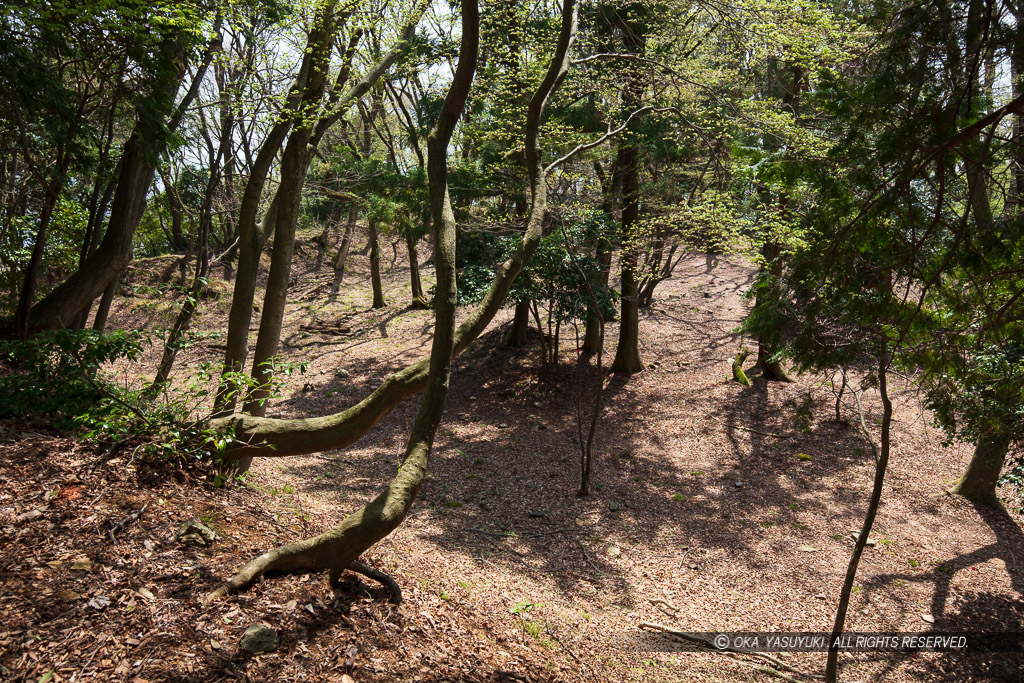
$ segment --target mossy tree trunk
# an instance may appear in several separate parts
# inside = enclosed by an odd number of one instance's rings
[[[1010,440],[1005,436],[996,432],[979,436],[970,462],[962,477],[951,487],[951,492],[978,503],[993,507],[1001,507],[997,492],[998,481],[1008,452]]]
[[[345,519],[343,523],[321,535],[279,547],[254,559],[207,597],[211,600],[245,587],[269,570],[284,571],[302,569],[329,570],[331,583],[364,552],[393,531],[405,518],[425,477],[434,438],[444,412],[455,340],[456,283],[455,278],[455,222],[448,193],[447,178],[447,149],[454,129],[465,103],[475,70],[479,41],[479,17],[476,0],[465,0],[462,4],[462,35],[459,63],[436,125],[428,141],[428,186],[433,223],[437,281],[435,303],[435,326],[424,399],[412,428],[399,472],[389,485],[368,505]]]
[[[270,419],[245,415],[222,417],[209,421],[210,428],[233,428],[236,441],[225,456],[237,460],[255,457],[281,457],[341,448],[356,442],[372,429],[375,424],[403,401],[423,391],[426,386],[430,361],[428,357],[392,374],[371,394],[354,406],[333,415],[299,419]],[[538,143],[542,116],[549,97],[562,82],[570,64],[568,53],[575,36],[576,6],[574,0],[567,0],[562,7],[562,26],[555,55],[544,78],[532,98],[527,113],[524,145],[530,182],[530,205],[526,228],[519,244],[506,261],[499,265],[490,287],[476,308],[459,327],[456,333],[453,355],[461,353],[483,332],[503,305],[514,280],[533,255],[544,233],[544,218],[547,212],[547,174],[557,162],[544,167]]]

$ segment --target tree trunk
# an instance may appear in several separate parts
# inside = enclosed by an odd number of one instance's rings
[[[876,462],[873,487],[866,514],[849,562],[830,639],[825,675],[825,683],[836,683],[838,675],[838,649],[836,642],[843,630],[855,579],[861,556],[866,546],[878,509],[891,448],[891,427],[893,410],[887,389],[887,377],[888,355],[884,346],[879,355],[879,390],[883,405],[880,446],[865,432],[866,436],[870,439]],[[863,415],[861,422],[863,428]]]
[[[269,570],[328,569],[331,583],[363,553],[398,527],[410,510],[426,474],[434,439],[445,409],[455,338],[455,316],[457,297],[455,274],[455,224],[447,189],[447,148],[458,117],[465,103],[475,69],[478,44],[479,17],[475,0],[464,0],[462,7],[463,34],[459,63],[429,142],[428,176],[431,210],[434,226],[437,281],[434,331],[425,396],[412,428],[401,467],[389,486],[370,503],[330,531],[313,538],[279,547],[251,561],[234,576],[207,597],[208,601],[245,587]]]
[[[351,246],[352,237],[356,224],[358,216],[358,206],[355,202],[351,202],[349,209],[349,213],[348,222],[346,226],[338,253],[333,263],[334,275],[330,292],[331,297],[336,296],[343,282],[346,270],[347,259]]]
[[[271,262],[264,299],[259,330],[255,347],[252,374],[255,380],[255,387],[247,398],[243,411],[258,416],[264,416],[273,372],[271,364],[278,349],[286,304],[291,264],[294,252],[296,226],[302,186],[304,179],[297,175],[304,166],[301,156],[306,155],[309,128],[294,130],[282,158],[281,186],[277,195],[281,202],[278,209]]]
[[[982,436],[977,440],[972,458],[964,474],[951,488],[951,492],[978,503],[997,508],[1002,507],[996,491],[999,478],[1008,450],[1010,441],[1006,436],[996,433],[991,433]]]
[[[604,320],[597,308],[596,296],[591,296],[588,302],[587,315],[582,350],[583,354],[591,354],[598,353],[604,337]],[[596,247],[597,260],[601,270],[601,288],[607,288],[610,275],[612,252],[607,240],[602,237],[598,241]]]
[[[46,242],[48,228],[57,199],[58,189],[55,182],[47,188],[47,193],[40,218],[39,227],[31,256],[25,272],[23,283],[15,316],[15,333],[18,338],[24,340],[28,338],[29,324],[29,317],[31,306],[36,294],[38,281],[38,272]]]
[[[781,255],[782,249],[776,242],[767,241],[762,245],[761,254],[764,262],[762,266],[765,270],[762,275],[770,280],[767,295],[758,290],[755,300],[755,308],[774,304],[778,296],[778,284],[782,276],[783,264]],[[780,361],[771,359],[776,353],[764,335],[760,335],[758,339],[757,364],[765,378],[770,381],[793,382],[793,378],[788,373]]]
[[[104,333],[105,327],[114,296],[120,280],[120,273],[110,281],[110,282],[104,290],[93,322],[93,329],[98,332]]]
[[[512,325],[505,339],[505,345],[510,347],[521,348],[526,345],[526,340],[529,324],[529,319],[531,308],[531,299],[524,299],[517,301]]]
[[[430,305],[423,292],[422,283],[419,269],[417,247],[416,240],[411,231],[407,231],[405,238],[409,257],[410,267],[411,289],[412,300],[411,307],[415,309],[428,309]]]
[[[380,266],[380,259],[379,238],[375,219],[369,219],[368,221],[370,269],[373,297],[372,308],[376,309],[386,307],[381,281]]]
[[[229,458],[280,457],[341,448],[356,442],[397,405],[425,389],[430,361],[428,357],[392,374],[374,391],[357,405],[332,415],[302,419],[271,419],[240,415],[213,419],[206,424],[213,429],[233,429],[236,441],[225,455]],[[575,39],[576,7],[574,0],[567,0],[562,7],[562,26],[555,57],[530,102],[524,138],[530,184],[531,203],[525,232],[516,250],[496,269],[496,275],[483,299],[457,330],[453,355],[461,354],[483,332],[501,308],[515,279],[532,257],[544,235],[544,220],[548,207],[547,169],[543,165],[538,142],[542,117],[548,99],[564,79],[569,67],[569,50]]]
[[[621,233],[623,243],[621,259],[621,306],[619,336],[616,354],[610,370],[617,373],[634,373],[642,371],[643,365],[639,351],[639,298],[636,268],[637,264],[637,255],[636,246],[629,243],[634,237],[634,227],[639,220],[639,204],[638,171],[636,163],[636,149],[628,146],[622,153],[623,201]]]
[[[162,64],[175,66],[162,81],[156,84],[148,100],[155,105],[153,110],[141,113],[125,146],[120,165],[120,174],[112,203],[111,214],[103,240],[96,251],[83,266],[32,308],[29,323],[30,331],[63,328],[73,323],[79,314],[131,262],[134,235],[146,207],[148,191],[155,175],[157,159],[166,147],[167,133],[175,130],[189,105],[198,93],[199,86],[220,40],[219,22],[216,36],[208,47],[204,61],[197,70],[192,85],[181,102],[174,106],[174,98],[184,78],[187,61],[183,43],[179,38],[170,39],[161,45],[159,58]]]

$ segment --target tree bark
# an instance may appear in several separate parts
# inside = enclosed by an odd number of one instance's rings
[[[412,298],[411,307],[415,309],[428,309],[430,305],[424,294],[422,286],[422,282],[419,269],[418,258],[417,241],[410,229],[405,236],[410,265],[411,294]]]
[[[638,171],[636,161],[636,147],[630,146],[622,151],[623,202],[621,232],[623,243],[621,257],[621,306],[619,335],[615,358],[610,369],[617,373],[636,373],[642,371],[643,365],[639,351],[639,297],[636,267],[638,258],[636,245],[630,243],[634,238],[634,228],[639,220],[639,204]]]
[[[368,242],[370,249],[369,259],[370,263],[371,284],[372,288],[373,296],[372,308],[376,309],[386,307],[386,303],[383,292],[380,269],[380,258],[379,237],[377,229],[377,222],[372,218],[368,220]]]
[[[1010,441],[1006,436],[996,433],[990,433],[982,436],[977,440],[971,461],[962,477],[955,483],[950,492],[978,503],[1001,509],[1002,505],[997,494],[997,485],[1008,450]]]
[[[361,402],[343,412],[321,417],[291,420],[270,419],[242,415],[218,418],[207,423],[213,428],[233,428],[236,442],[225,456],[234,459],[296,455],[341,448],[356,442],[398,404],[425,389],[430,357],[393,374]],[[525,136],[525,148],[531,191],[531,200],[526,229],[519,245],[510,257],[497,268],[495,277],[481,302],[457,330],[453,355],[463,352],[485,329],[502,306],[514,280],[533,255],[543,235],[544,217],[547,211],[547,169],[543,166],[538,142],[542,116],[548,99],[564,79],[570,64],[568,55],[576,33],[576,5],[574,0],[566,0],[562,8],[562,26],[555,55],[528,108]]]
[[[529,323],[529,317],[531,309],[531,299],[524,299],[516,302],[515,311],[512,325],[505,340],[505,345],[514,348],[521,348],[525,346]]]
[[[455,312],[457,300],[455,273],[455,222],[447,189],[447,149],[458,118],[464,106],[475,71],[479,31],[479,16],[475,0],[464,0],[462,4],[463,32],[458,66],[434,130],[428,141],[428,179],[437,269],[435,324],[425,396],[411,431],[400,470],[389,486],[368,505],[349,517],[340,525],[316,537],[279,547],[255,559],[207,597],[208,601],[245,587],[269,570],[287,571],[296,569],[329,570],[331,584],[363,553],[398,527],[408,513],[425,477],[434,439],[445,409],[455,338]]]
[[[103,333],[109,314],[113,298],[116,292],[120,279],[120,274],[117,274],[110,282],[104,290],[93,321],[93,329],[98,332]]]

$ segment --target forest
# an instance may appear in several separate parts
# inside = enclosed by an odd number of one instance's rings
[[[1023,0],[536,0],[6,0],[0,10],[0,671],[3,681],[382,681],[1024,681],[1024,120]]]

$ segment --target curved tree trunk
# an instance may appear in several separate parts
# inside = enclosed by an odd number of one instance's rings
[[[1009,439],[1002,434],[992,433],[981,436],[976,443],[972,458],[963,476],[955,483],[950,492],[978,503],[993,507],[1002,507],[997,494],[997,485],[1009,447]]]
[[[425,389],[430,358],[427,357],[391,375],[373,392],[358,404],[342,412],[322,417],[287,420],[238,415],[214,419],[208,424],[213,428],[233,428],[236,441],[225,456],[236,460],[295,455],[341,448],[356,442],[397,405]],[[511,256],[499,266],[489,289],[478,306],[459,327],[456,333],[453,356],[463,352],[486,328],[502,305],[515,278],[529,261],[543,236],[544,218],[547,211],[547,172],[541,160],[538,141],[542,116],[549,97],[565,78],[569,65],[568,52],[575,38],[576,8],[574,0],[566,0],[562,9],[562,28],[555,57],[529,105],[525,136],[525,150],[531,185],[531,202],[527,225],[520,243]]]
[[[383,292],[381,279],[380,266],[380,257],[379,238],[376,221],[372,218],[368,220],[368,226],[370,254],[369,253],[371,281],[373,296],[372,308],[376,309],[386,307],[386,303]]]
[[[300,569],[329,570],[331,583],[366,550],[392,532],[406,517],[425,477],[435,435],[444,412],[455,340],[455,313],[457,297],[455,275],[455,223],[447,190],[447,146],[466,100],[475,69],[478,46],[479,16],[475,0],[464,0],[462,7],[463,34],[459,62],[451,87],[440,112],[438,122],[428,142],[428,171],[431,212],[434,224],[437,273],[435,327],[425,396],[410,434],[400,470],[389,486],[368,505],[345,519],[342,524],[316,537],[279,547],[251,561],[234,576],[208,596],[208,601],[245,587],[269,570],[286,571]]]

